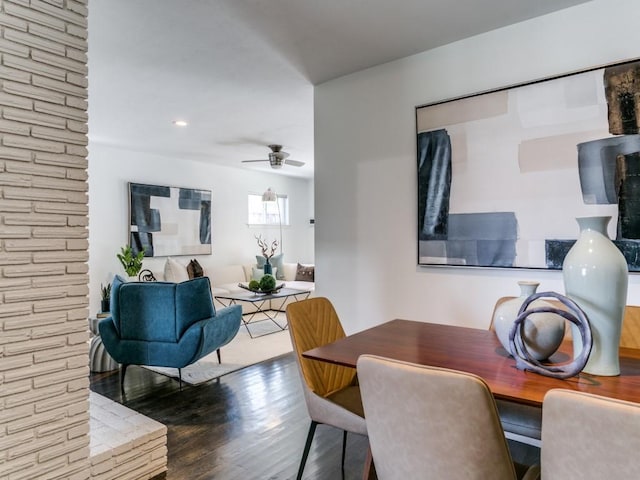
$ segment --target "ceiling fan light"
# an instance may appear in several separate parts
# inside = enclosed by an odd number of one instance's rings
[[[285,164],[294,166],[299,167],[304,165],[304,163],[296,160],[287,160],[289,153],[280,150],[282,147],[279,145],[268,145],[272,150],[268,155],[268,159],[264,160],[242,160],[242,164],[243,163],[269,162],[271,169],[281,169]]]
[[[269,160],[270,164],[273,169],[277,169],[281,168],[283,163],[282,158],[282,154],[278,152],[272,152],[270,153],[269,154]]]

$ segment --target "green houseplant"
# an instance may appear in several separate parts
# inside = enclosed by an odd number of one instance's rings
[[[105,286],[101,284],[101,311],[104,312],[109,312],[110,310],[110,303],[111,287],[111,283],[109,283]]]
[[[121,248],[121,252],[116,255],[118,259],[122,265],[126,273],[130,277],[136,277],[142,268],[142,264],[144,256],[144,251],[138,252],[138,254],[134,256],[131,246],[127,245]]]

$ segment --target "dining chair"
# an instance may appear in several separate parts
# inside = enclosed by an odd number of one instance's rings
[[[625,307],[623,321],[620,344],[621,347],[640,349],[640,306],[626,305]]]
[[[408,479],[493,480],[535,479],[538,471],[537,467],[516,469],[511,457],[498,415],[494,399],[487,385],[481,378],[471,374],[440,368],[420,365],[369,355],[362,355],[357,362],[357,368],[371,450],[378,480]]]
[[[626,480],[640,477],[640,404],[564,389],[553,389],[544,396],[543,407],[541,468],[542,480]]]
[[[296,479],[301,479],[317,425],[326,424],[343,430],[342,457],[343,470],[346,448],[347,432],[363,435],[367,434],[359,387],[357,383],[355,369],[303,358],[303,352],[335,341],[346,336],[333,305],[327,298],[319,297],[299,301],[288,305],[286,312],[292,344],[302,382],[304,396],[311,422]]]

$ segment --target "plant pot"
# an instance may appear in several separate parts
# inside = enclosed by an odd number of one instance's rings
[[[101,312],[109,312],[110,310],[110,300],[108,299],[102,299],[101,302]]]

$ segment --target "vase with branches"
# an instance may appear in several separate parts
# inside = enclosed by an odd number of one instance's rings
[[[272,274],[272,266],[270,260],[274,255],[277,250],[278,246],[278,241],[276,240],[272,241],[271,245],[268,244],[266,240],[262,238],[262,235],[256,235],[255,237],[257,241],[259,247],[265,259],[265,263],[263,269],[265,274]]]

